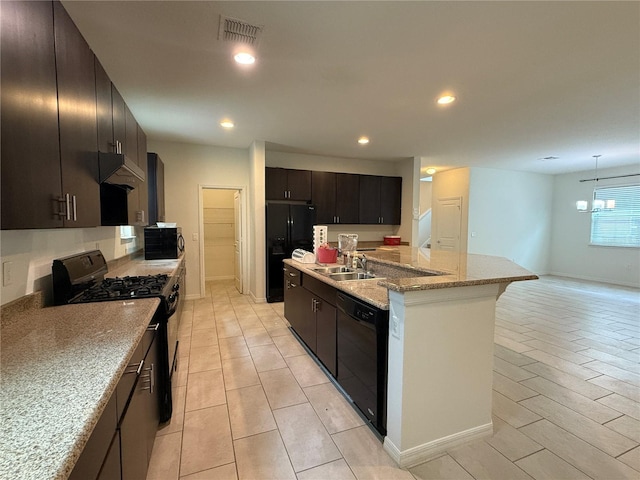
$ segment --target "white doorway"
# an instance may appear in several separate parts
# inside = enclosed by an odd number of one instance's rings
[[[209,186],[200,185],[200,285],[201,297],[206,296],[205,282],[216,280],[232,280],[239,293],[246,292],[245,256],[246,252],[245,237],[246,225],[244,188]]]
[[[435,250],[460,251],[461,221],[461,197],[454,197],[450,198],[440,198],[436,200],[437,208],[436,224],[433,229],[434,239],[431,248]]]

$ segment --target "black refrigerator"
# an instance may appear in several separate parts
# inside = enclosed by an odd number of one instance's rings
[[[313,227],[316,221],[316,206],[304,204],[266,203],[266,253],[267,257],[266,272],[267,302],[274,302],[283,301],[284,288],[283,273],[283,259],[290,258],[294,249],[300,248],[312,252],[313,248]]]

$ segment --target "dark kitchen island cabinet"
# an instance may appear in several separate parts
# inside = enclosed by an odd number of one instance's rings
[[[311,177],[311,171],[267,167],[265,170],[265,196],[267,200],[284,200],[311,201],[312,196]]]
[[[336,317],[337,311],[335,305],[336,289],[310,276],[304,274],[294,267],[284,264],[284,273],[285,288],[284,297],[284,313],[292,328],[335,378],[337,374],[337,330]]]
[[[360,192],[359,219],[361,224],[374,224],[397,225],[401,224],[401,211],[402,177],[387,177],[367,175],[360,175]]]
[[[354,174],[312,171],[312,202],[317,208],[317,223],[322,224],[359,224],[359,175]]]

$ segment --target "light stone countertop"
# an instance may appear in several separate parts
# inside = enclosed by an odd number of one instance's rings
[[[72,470],[138,344],[159,304],[158,298],[129,301],[113,301],[70,305],[32,310],[1,318],[0,439],[0,479],[66,479]]]
[[[111,270],[104,276],[110,278],[116,277],[137,276],[155,275],[160,274],[174,275],[181,262],[184,258],[184,254],[177,259],[145,260],[143,256],[137,257],[126,263]]]
[[[292,260],[284,260],[284,262],[346,293],[350,294],[382,309],[389,310],[388,290],[404,292],[500,283],[538,279],[536,275],[505,258],[492,256],[428,250],[404,246],[385,246],[364,253],[369,262],[367,268],[378,276],[373,279],[344,281],[335,281],[324,275],[311,270],[319,266],[315,264],[305,264]],[[425,272],[432,275],[423,276]]]

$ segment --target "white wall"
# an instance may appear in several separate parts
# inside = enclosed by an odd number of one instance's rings
[[[201,234],[199,222],[199,186],[244,188],[247,193],[250,187],[249,166],[249,153],[248,149],[229,148],[149,140],[147,150],[157,153],[164,162],[165,170],[166,222],[175,222],[181,227],[186,244],[187,286],[186,290],[187,298],[200,298],[200,269],[201,261],[200,256],[199,239],[194,240],[194,233],[198,239]],[[246,231],[249,238],[253,235],[251,223]]]
[[[406,177],[413,165],[413,159],[397,161],[387,161],[355,159],[272,151],[266,151],[266,166],[308,170],[388,176],[403,176],[403,186],[402,220],[404,224],[406,211],[405,202],[405,195],[412,195],[411,184],[412,180]],[[405,232],[404,227],[401,232],[399,226],[381,225],[328,225],[328,239],[332,242],[337,242],[337,234],[342,233],[358,233],[360,241],[382,241],[384,235],[405,235],[404,241],[411,241],[410,228]]]
[[[551,236],[551,219],[553,188],[553,176],[522,172],[482,168],[470,168],[468,235],[467,241],[468,253],[492,255],[505,257],[537,274],[545,274],[549,272],[549,255]]]
[[[68,228],[37,230],[0,230],[0,262],[11,262],[11,285],[2,285],[0,302],[4,304],[35,291],[44,291],[45,301],[50,304],[52,300],[51,266],[54,259],[89,250],[100,249],[108,262],[141,249],[143,242],[143,229],[135,228],[136,239],[120,240],[120,227],[97,227],[95,228]]]
[[[266,214],[265,207],[265,141],[254,141],[250,147],[249,154],[250,159],[249,166],[252,187],[249,192],[250,200],[249,204],[250,218],[253,234],[249,234],[249,260],[250,282],[250,294],[256,302],[266,302],[266,233],[265,218]]]
[[[631,247],[608,247],[589,245],[591,222],[591,215],[587,213],[577,213],[575,205],[576,200],[592,200],[595,182],[579,182],[579,179],[594,178],[594,171],[588,171],[554,176],[553,210],[551,244],[551,274],[629,286],[640,287],[640,249]],[[598,177],[640,173],[640,164],[630,166],[599,170]],[[598,181],[600,186],[632,184],[640,181],[640,176],[619,179]]]

